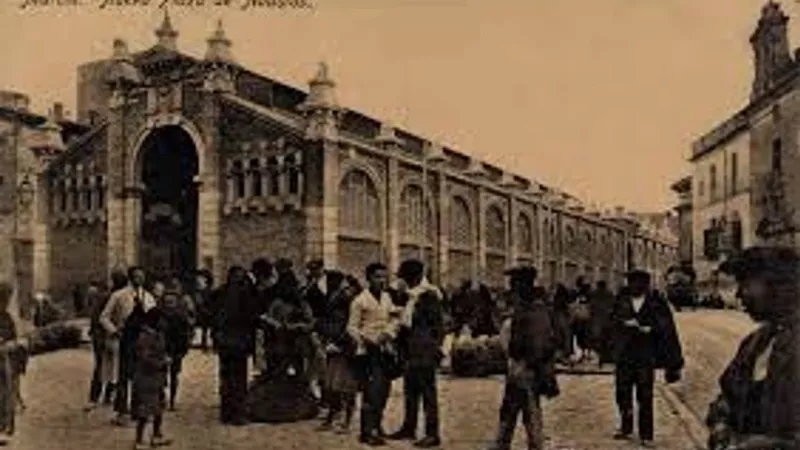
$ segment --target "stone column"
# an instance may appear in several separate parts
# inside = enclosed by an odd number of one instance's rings
[[[477,250],[472,254],[474,255],[473,270],[473,279],[486,273],[486,250],[485,221],[484,206],[485,202],[484,195],[484,187],[479,185],[475,188],[477,193],[476,197],[475,212],[476,216],[473,221],[475,225],[473,231],[475,241],[474,248]],[[481,279],[480,282],[486,282],[487,280]]]
[[[445,171],[443,169],[438,171],[437,182],[438,182],[437,195],[438,232],[437,237],[437,244],[438,272],[439,284],[442,285],[450,279],[449,274],[449,242],[450,238],[449,234],[450,226],[449,199],[447,193],[447,184]]]
[[[106,199],[107,221],[107,261],[109,273],[118,268],[123,269],[129,266],[125,256],[125,242],[124,238],[125,230],[124,206],[125,166],[123,154],[126,147],[123,141],[123,134],[122,130],[124,117],[121,113],[121,107],[109,108],[109,119],[107,127],[107,140],[106,144],[107,152],[106,168],[107,172],[107,192]]]
[[[303,192],[306,216],[306,245],[305,256],[309,259],[321,258],[327,267],[336,268],[338,264],[337,252],[338,248],[338,204],[339,162],[338,145],[334,142],[326,142],[319,140],[307,141],[307,147],[304,152],[303,165],[305,175]]]
[[[388,264],[391,271],[395,271],[400,266],[400,250],[399,221],[399,205],[400,201],[399,168],[398,160],[394,155],[390,155],[388,159],[387,170],[387,205],[388,203],[386,222],[384,241],[386,244]],[[426,205],[426,199],[423,199],[423,205]],[[424,209],[423,214],[428,213]]]
[[[218,94],[214,92],[204,92],[202,112],[197,125],[201,133],[202,142],[195,142],[199,160],[202,161],[196,180],[198,184],[197,251],[197,266],[211,271],[215,280],[222,280],[226,271],[220,260],[221,243],[220,238],[221,228],[221,207],[223,186],[221,182],[219,149],[220,145],[219,126],[220,117]]]
[[[509,205],[508,210],[509,218],[507,221],[507,233],[506,244],[508,249],[507,254],[507,265],[515,265],[519,257],[519,247],[518,249],[519,237],[518,235],[519,231],[516,222],[519,211],[519,202],[513,194],[509,196]]]

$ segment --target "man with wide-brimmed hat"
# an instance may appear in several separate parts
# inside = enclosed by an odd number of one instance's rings
[[[764,246],[750,248],[721,265],[720,270],[735,277],[738,284],[737,294],[747,312],[760,326],[743,339],[738,351],[719,379],[721,395],[710,405],[707,423],[710,428],[709,449],[800,449],[800,368],[798,358],[798,342],[800,338],[800,290],[798,273],[800,262],[797,252],[793,248]]]
[[[522,413],[529,449],[542,450],[544,443],[542,412],[540,402],[541,395],[552,397],[557,395],[557,387],[554,391],[554,375],[550,370],[553,366],[557,344],[553,319],[543,297],[538,295],[534,285],[537,275],[536,268],[526,265],[520,265],[504,272],[510,279],[513,312],[510,324],[503,332],[505,338],[503,344],[507,350],[508,362],[508,370],[500,413],[500,418],[497,438],[491,447],[492,450],[506,450],[510,448],[518,415]]]
[[[627,275],[627,285],[615,304],[612,314],[615,329],[614,346],[616,401],[621,419],[621,427],[614,436],[615,439],[629,439],[633,432],[634,418],[633,396],[635,391],[638,406],[638,427],[639,437],[643,446],[652,448],[654,435],[653,396],[655,373],[656,369],[665,369],[665,380],[669,383],[679,381],[684,363],[681,346],[672,313],[666,300],[659,292],[651,288],[651,273],[641,270],[632,270]]]

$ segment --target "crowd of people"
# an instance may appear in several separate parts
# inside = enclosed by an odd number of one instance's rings
[[[221,423],[239,427],[252,421],[285,422],[320,418],[319,432],[349,433],[360,394],[359,442],[371,446],[384,445],[387,440],[409,440],[422,449],[441,445],[437,381],[446,336],[451,333],[498,334],[509,361],[494,450],[509,449],[516,423],[521,414],[530,450],[544,448],[540,399],[559,396],[556,363],[574,364],[596,356],[600,363],[613,362],[620,426],[613,438],[631,440],[635,423],[642,446],[654,445],[653,393],[656,371],[663,369],[666,383],[680,381],[684,360],[673,314],[664,295],[652,288],[650,273],[638,270],[627,273],[627,283],[615,295],[602,281],[593,289],[580,278],[573,290],[560,285],[549,291],[536,284],[537,269],[525,265],[508,270],[509,290],[495,297],[481,283],[467,283],[450,295],[429,281],[424,264],[414,259],[403,261],[393,278],[385,264],[373,263],[364,268],[365,287],[353,275],[325,268],[321,260],[308,263],[302,284],[289,261],[259,259],[248,268],[231,266],[223,283],[216,287],[210,273],[200,270],[187,279],[173,274],[149,277],[141,267],[113,273],[108,287],[92,282],[88,290],[94,362],[87,413],[102,403],[113,405],[115,425],[135,424],[135,449],[171,444],[163,430],[165,410],[177,409],[182,362],[198,329],[202,349],[217,352]],[[722,267],[739,281],[739,295],[748,313],[762,325],[743,341],[741,348],[720,379],[721,393],[709,408],[710,449],[795,449],[798,442],[798,419],[796,353],[798,310],[798,256],[790,249],[754,248]],[[24,371],[25,358],[7,350],[17,337],[15,324],[6,310],[13,289],[0,283],[0,342],[3,346],[0,368],[0,430],[10,436],[14,427],[14,406],[19,398],[18,375]],[[393,381],[403,378],[404,414],[401,428],[392,432],[384,431],[383,416]],[[424,413],[424,435],[417,435],[420,403]],[[252,381],[248,376],[251,357],[259,373]]]

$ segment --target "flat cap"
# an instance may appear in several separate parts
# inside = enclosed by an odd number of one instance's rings
[[[724,273],[731,275],[738,279],[767,272],[772,273],[793,273],[797,271],[800,260],[797,251],[790,247],[782,246],[755,246],[747,249],[737,256],[731,258],[724,262],[719,266],[719,270]]]
[[[528,265],[520,265],[507,269],[504,274],[512,278],[532,281],[536,279],[538,272],[535,267]]]

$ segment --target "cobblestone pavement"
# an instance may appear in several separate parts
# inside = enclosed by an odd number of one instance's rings
[[[698,421],[704,421],[708,405],[718,393],[718,378],[735,353],[742,338],[756,327],[748,316],[740,312],[725,310],[700,310],[683,312],[676,315],[677,323],[681,337],[686,364],[683,381],[670,387],[675,394],[688,408]]]
[[[102,408],[87,415],[83,413],[91,364],[91,354],[85,350],[66,350],[32,359],[22,388],[28,408],[19,418],[18,431],[12,448],[28,450],[61,449],[110,449],[131,448],[134,429],[113,427],[109,423],[111,412]],[[192,351],[185,362],[185,371],[178,411],[165,416],[165,431],[176,440],[173,449],[314,449],[359,448],[355,431],[347,436],[315,433],[316,422],[275,425],[256,424],[245,427],[223,427],[217,423],[216,362],[213,355]],[[544,402],[548,449],[617,449],[638,448],[634,443],[617,443],[609,438],[616,425],[612,378],[608,376],[561,376],[562,395],[555,400]],[[483,379],[453,379],[441,377],[440,388],[444,449],[483,449],[494,436],[502,385],[502,377]],[[660,448],[689,449],[693,446],[663,398],[657,397],[657,443]],[[393,392],[387,414],[386,429],[391,431],[399,424],[402,401],[399,381]],[[517,430],[515,448],[524,448],[524,434],[520,426]],[[413,448],[407,443],[391,443],[388,448]]]

